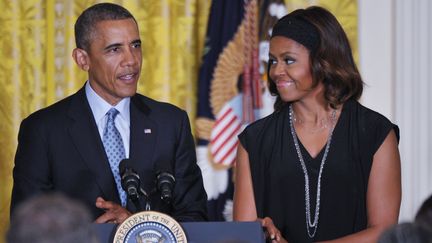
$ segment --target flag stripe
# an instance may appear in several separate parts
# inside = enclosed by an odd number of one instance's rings
[[[238,124],[238,125],[229,135],[227,140],[228,142],[228,138],[229,140],[233,140],[233,141],[237,140],[237,136],[240,130],[240,124]],[[212,145],[212,152],[217,153],[225,146],[227,142],[225,142],[221,145],[222,146],[217,147],[213,145]],[[216,149],[216,151],[213,150],[214,149]]]
[[[213,138],[211,139],[216,139],[217,136],[221,133],[228,127],[232,125],[232,123],[236,121],[238,119],[232,111],[226,117],[225,115],[225,119],[221,120],[216,120],[218,121],[213,128],[211,137]]]
[[[221,158],[220,163],[225,164],[229,164],[225,162],[227,160],[231,162],[235,157],[236,156],[236,152],[235,148],[236,150],[238,143],[238,139],[233,146],[232,144],[232,146],[222,159]]]
[[[233,130],[239,125],[237,118],[234,116],[232,116],[230,120],[226,122],[222,123],[225,124],[222,128],[222,126],[218,129],[215,128],[216,131],[212,132],[212,136],[214,133],[215,137],[211,136],[211,141],[212,145],[215,145],[218,141],[225,140],[231,132]]]
[[[235,157],[235,148],[237,147],[238,141],[237,135],[240,133],[241,127],[240,119],[237,117],[229,103],[224,105],[224,106],[216,116],[217,118],[214,126],[211,133],[210,140],[210,153],[212,154],[214,162],[220,164],[224,164],[228,165],[232,162]]]
[[[217,117],[215,125],[216,126],[218,125],[220,121],[224,120],[226,116],[231,114],[232,113],[232,109],[228,106],[224,106],[219,113],[224,113],[220,116],[222,117]]]

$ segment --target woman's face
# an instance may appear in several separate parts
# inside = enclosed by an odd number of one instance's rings
[[[290,102],[299,100],[311,93],[311,89],[313,82],[310,65],[309,51],[306,47],[291,39],[280,36],[276,36],[271,39],[270,44],[269,63],[270,67],[269,72],[270,77],[276,86],[281,99],[285,102]]]

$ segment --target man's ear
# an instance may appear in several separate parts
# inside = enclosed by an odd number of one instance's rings
[[[84,50],[79,48],[75,48],[72,53],[73,58],[77,64],[82,70],[87,71],[89,70],[89,62],[88,53]]]

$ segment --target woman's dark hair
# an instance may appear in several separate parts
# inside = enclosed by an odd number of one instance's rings
[[[324,97],[331,107],[335,108],[339,105],[350,99],[358,100],[362,94],[363,88],[363,82],[356,66],[348,39],[343,29],[333,14],[321,7],[315,6],[304,9],[298,9],[290,13],[279,20],[274,27],[272,37],[277,36],[284,36],[290,38],[289,33],[296,33],[293,39],[306,47],[309,51],[310,62],[313,81],[312,88],[317,86],[320,81],[324,83]],[[277,90],[276,85],[271,79],[268,71],[269,88],[270,92],[277,97],[274,106],[276,112],[287,104],[281,98]],[[303,32],[312,32],[310,33],[302,33],[299,38],[298,31],[294,32],[289,32],[290,25],[296,25]],[[314,37],[317,33],[317,45],[314,46]],[[298,41],[297,38],[305,40],[305,44]],[[267,70],[270,71],[270,64]],[[312,45],[310,43],[312,37]],[[309,25],[313,27],[306,27]],[[281,31],[280,29],[286,29]]]

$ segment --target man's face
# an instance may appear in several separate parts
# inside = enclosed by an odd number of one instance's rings
[[[88,71],[90,84],[97,94],[112,105],[117,104],[122,98],[133,96],[136,92],[138,79],[139,79],[142,62],[141,42],[137,25],[133,18],[119,20],[109,20],[98,22],[90,40],[90,46],[87,52],[87,57]]]

